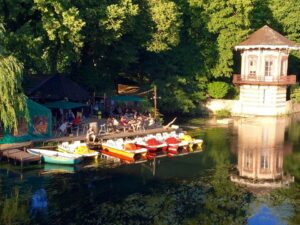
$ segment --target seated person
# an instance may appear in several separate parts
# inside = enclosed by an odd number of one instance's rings
[[[116,128],[120,125],[118,120],[116,118],[112,117],[111,120],[112,127],[114,131],[118,129]]]
[[[110,116],[109,116],[106,121],[106,125],[108,129],[113,127],[113,118]]]
[[[80,116],[77,115],[74,120],[72,124],[73,127],[77,127],[80,121]]]
[[[59,130],[64,136],[67,132],[68,122],[63,122],[59,127]]]
[[[91,127],[90,127],[87,132],[86,137],[87,140],[90,141],[95,142],[96,140],[96,135],[94,129]]]
[[[128,123],[127,119],[123,116],[121,116],[120,121],[121,125],[126,126],[128,125]]]

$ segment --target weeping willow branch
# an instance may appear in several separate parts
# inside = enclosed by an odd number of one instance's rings
[[[16,58],[10,55],[11,56],[0,56],[0,120],[5,128],[12,128],[17,130],[18,118],[25,117],[28,121],[28,112],[26,102],[26,97],[23,92],[21,87],[22,79],[22,75],[23,65],[19,62],[18,62]]]

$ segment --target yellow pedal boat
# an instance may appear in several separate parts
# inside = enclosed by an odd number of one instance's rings
[[[80,141],[76,141],[73,143],[63,142],[62,144],[58,145],[58,151],[70,153],[81,155],[85,158],[97,158],[99,154],[99,152],[89,149],[86,143],[81,143]]]

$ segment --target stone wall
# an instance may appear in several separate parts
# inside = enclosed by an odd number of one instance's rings
[[[273,116],[287,114],[297,113],[300,112],[300,103],[292,103],[292,101],[286,101],[285,104],[285,109],[283,110],[279,109],[281,110],[267,111],[262,109],[264,108],[258,106],[256,112],[249,111],[249,113],[248,114],[243,111],[245,110],[242,110],[242,105],[240,101],[241,100],[232,100],[216,99],[212,99],[208,101],[207,101],[205,105],[205,106],[210,112],[214,114],[218,111],[224,109],[229,111],[234,115],[239,116],[254,115],[258,115]]]
[[[215,113],[217,111],[224,109],[231,111],[238,100],[232,100],[216,99],[212,99],[208,101],[207,101],[205,105],[207,109],[211,112]]]

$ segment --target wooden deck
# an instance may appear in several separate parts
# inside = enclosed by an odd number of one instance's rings
[[[19,149],[10,149],[8,150],[3,150],[1,153],[1,157],[3,157],[7,158],[8,161],[12,160],[12,161],[20,163],[21,165],[29,163],[38,162],[42,161],[40,156],[33,155]]]
[[[150,129],[143,131],[130,132],[110,133],[104,133],[98,136],[98,139],[102,140],[115,139],[120,138],[124,138],[128,137],[128,138],[140,136],[145,136],[149,134],[156,134],[154,133],[170,132],[176,130],[172,128],[165,128],[161,127],[159,128]],[[51,138],[43,140],[43,142],[65,142],[80,141],[84,141],[86,140],[86,136],[84,135],[79,135],[81,136],[65,137]]]
[[[24,147],[28,147],[33,144],[36,143],[44,143],[53,142],[58,143],[65,142],[82,141],[86,141],[86,135],[80,135],[78,136],[69,136],[59,137],[45,138],[29,141],[31,142],[26,142],[11,144],[0,144],[0,154],[8,150],[23,149]],[[126,137],[130,138],[140,136],[145,136],[149,134],[152,134],[166,132],[170,132],[176,130],[173,128],[169,128],[160,127],[158,128],[149,129],[142,131],[131,132],[109,133],[104,133],[98,136],[98,139],[103,140],[122,138],[126,138]],[[96,145],[98,144],[96,143],[92,143]]]
[[[26,142],[17,143],[7,144],[0,144],[0,152],[4,150],[13,149],[22,149],[23,147],[27,147],[31,145],[33,143],[30,141]]]

